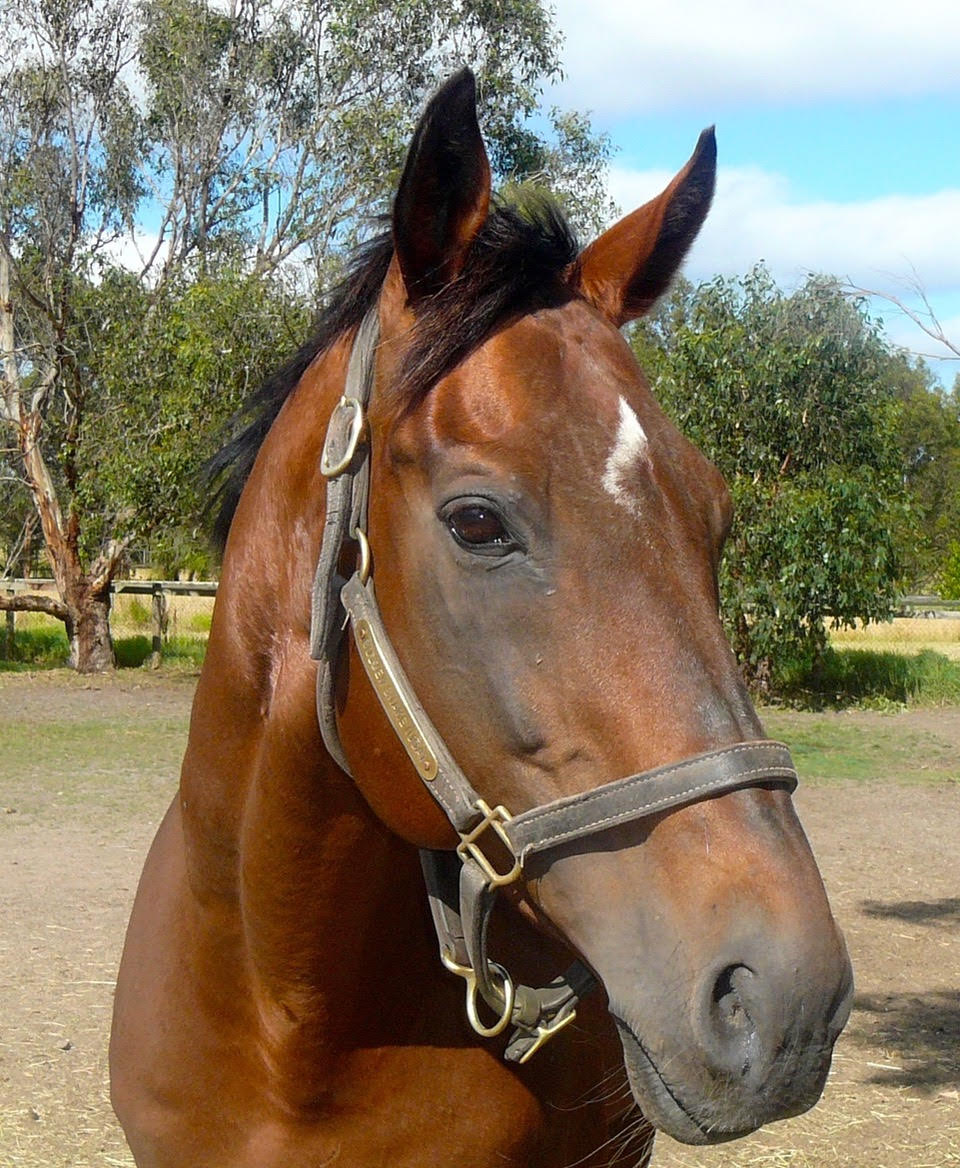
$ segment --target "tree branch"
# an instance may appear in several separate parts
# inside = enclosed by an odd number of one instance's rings
[[[90,591],[95,594],[108,588],[117,571],[123,556],[131,541],[129,536],[121,539],[112,539],[108,540],[89,571],[88,580]]]
[[[34,594],[19,594],[9,595],[0,590],[0,611],[11,611],[38,612],[43,613],[69,624],[72,618],[70,609],[58,598]]]
[[[950,350],[952,357],[937,356],[937,359],[951,360],[960,358],[960,343],[956,343],[947,337],[942,325],[935,313],[924,290],[918,281],[914,280],[910,283],[913,290],[923,303],[923,311],[921,312],[908,306],[901,298],[891,293],[869,289],[850,284],[843,285],[843,291],[849,295],[860,295],[878,298],[892,304],[928,336]]]

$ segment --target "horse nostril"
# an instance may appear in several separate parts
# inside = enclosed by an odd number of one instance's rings
[[[723,969],[717,978],[713,990],[714,1018],[730,1031],[742,1033],[752,1028],[753,1022],[747,1009],[745,999],[749,991],[749,984],[755,974],[745,965],[730,965]]]
[[[706,1025],[701,1032],[705,1050],[716,1069],[728,1074],[743,1075],[748,1073],[755,1055],[756,1021],[752,1015],[750,1005],[755,975],[749,967],[741,964],[731,964],[722,969],[713,982],[706,1005]]]

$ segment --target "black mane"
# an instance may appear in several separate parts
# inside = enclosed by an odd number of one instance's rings
[[[409,410],[421,401],[433,385],[480,344],[498,324],[513,315],[562,300],[567,295],[561,277],[576,258],[578,247],[568,224],[552,203],[539,197],[520,207],[496,206],[471,247],[464,269],[454,282],[419,305],[412,343],[392,390]],[[313,333],[296,354],[255,392],[233,423],[239,432],[209,461],[207,478],[215,485],[210,502],[213,540],[222,552],[239,498],[262,443],[281,408],[311,363],[345,332],[357,327],[378,295],[394,252],[388,231],[357,250],[346,276],[318,317]]]

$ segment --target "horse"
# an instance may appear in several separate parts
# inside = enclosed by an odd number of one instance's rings
[[[853,992],[849,959],[791,797],[797,778],[786,747],[766,740],[718,618],[718,565],[732,507],[721,475],[660,411],[621,331],[666,289],[705,218],[714,190],[716,147],[711,129],[664,192],[579,250],[561,215],[547,203],[494,201],[471,73],[459,72],[431,98],[413,134],[386,234],[368,243],[304,349],[265,388],[258,416],[225,456],[233,469],[222,522],[230,527],[206,658],[197,687],[178,793],[159,827],[139,882],[117,980],[110,1054],[113,1104],[139,1168],[395,1168],[454,1163],[470,1168],[648,1164],[656,1129],[695,1145],[729,1140],[811,1107],[820,1095]]]

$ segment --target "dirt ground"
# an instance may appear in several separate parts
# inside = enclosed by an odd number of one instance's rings
[[[94,682],[64,674],[0,676],[0,1168],[79,1168],[133,1165],[107,1102],[106,1047],[113,980],[130,903],[151,833],[175,785],[194,679],[137,671]],[[821,1104],[806,1116],[772,1127],[745,1141],[713,1149],[688,1149],[660,1137],[654,1168],[940,1168],[960,1164],[960,790],[953,767],[950,779],[903,786],[902,775],[882,769],[876,781],[803,783],[796,797],[853,957],[859,990],[851,1023],[838,1044],[831,1079]],[[856,720],[865,736],[879,725],[948,742],[960,759],[960,709],[836,716]]]

